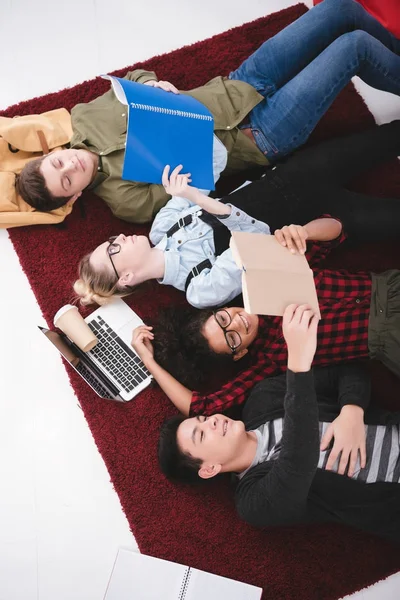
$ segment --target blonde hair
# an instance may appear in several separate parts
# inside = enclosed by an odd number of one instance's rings
[[[115,277],[113,273],[108,272],[107,270],[95,271],[90,262],[91,252],[82,258],[78,266],[79,279],[74,283],[73,288],[81,304],[86,305],[94,303],[101,305],[105,304],[111,300],[114,296],[123,297],[131,293],[131,289],[121,290],[118,286],[118,281],[115,281]]]

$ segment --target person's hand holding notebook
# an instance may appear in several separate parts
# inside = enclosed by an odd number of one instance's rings
[[[312,272],[303,253],[291,253],[290,249],[300,248],[300,252],[303,250],[303,242],[300,234],[295,243],[293,236],[289,246],[289,236],[285,238],[287,246],[283,246],[275,236],[255,233],[233,232],[230,244],[236,264],[242,269],[242,282],[244,306],[247,312],[256,314],[282,316],[286,307],[290,304],[308,304],[320,318],[319,305]]]

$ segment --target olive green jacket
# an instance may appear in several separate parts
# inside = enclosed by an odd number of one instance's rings
[[[116,216],[124,220],[138,223],[149,222],[170,198],[161,185],[125,181],[121,179],[123,165],[127,123],[127,108],[120,103],[111,89],[103,95],[88,103],[75,105],[71,113],[74,134],[71,141],[71,147],[88,149],[101,157],[101,167],[90,187],[105,201]],[[245,82],[235,81],[222,77],[216,77],[205,85],[185,93],[194,97],[204,104],[213,113],[215,133],[228,150],[228,162],[224,174],[245,169],[251,166],[268,164],[267,160],[255,144],[236,127],[245,117],[263,98],[254,88]],[[151,80],[157,80],[156,73],[142,70],[136,70],[126,74],[126,78],[141,83]]]

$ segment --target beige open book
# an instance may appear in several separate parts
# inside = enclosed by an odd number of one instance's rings
[[[242,282],[244,305],[247,312],[255,314],[282,316],[285,309],[290,303],[303,304],[308,304],[320,315],[317,295],[312,272],[304,255],[293,254],[276,240],[274,236],[256,233],[232,232],[230,246],[236,263],[242,270]]]

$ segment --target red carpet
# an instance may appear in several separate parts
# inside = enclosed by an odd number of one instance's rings
[[[164,395],[156,387],[142,393],[137,400],[126,406],[99,400],[74,373],[70,373],[71,380],[141,551],[242,580],[265,588],[264,598],[272,600],[332,600],[361,588],[400,569],[400,551],[392,546],[366,535],[340,527],[328,526],[291,528],[257,531],[236,519],[229,485],[215,484],[205,491],[174,488],[159,475],[156,458],[157,430],[164,417],[174,412]],[[66,228],[44,227],[13,229],[9,234],[48,323],[59,307],[70,299],[78,258],[112,234],[133,232],[135,228],[112,218],[106,206],[94,196],[86,196],[87,217],[83,220],[77,207],[68,219]],[[172,82],[182,89],[198,86],[217,74],[228,73],[264,41],[304,12],[305,7],[298,5],[267,18],[263,18],[189,47],[147,61],[143,66],[155,70],[161,78]],[[373,123],[373,117],[350,85],[341,95],[317,129],[311,141],[362,129]],[[22,103],[7,110],[4,114],[10,116],[43,111],[63,106],[69,109],[77,102],[89,101],[107,89],[109,84],[99,78],[61,92]],[[343,267],[381,270],[398,265],[399,246],[381,248],[372,245],[349,254],[342,252],[335,257],[335,263]],[[183,301],[182,294],[155,284],[130,300],[144,319],[156,313],[160,306]],[[400,197],[400,170],[394,161],[358,184],[379,194]],[[382,369],[379,373],[379,402],[399,408],[400,384]],[[116,72],[123,76],[126,69]]]

